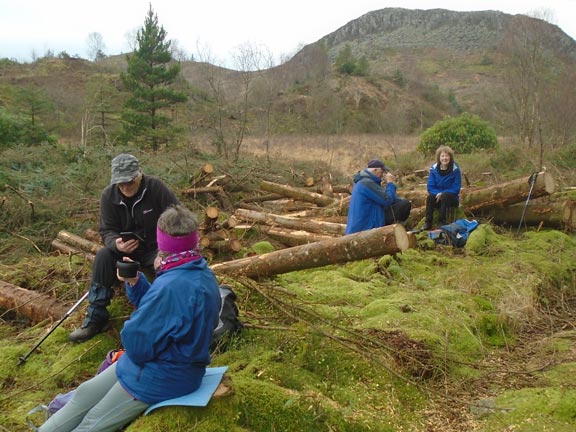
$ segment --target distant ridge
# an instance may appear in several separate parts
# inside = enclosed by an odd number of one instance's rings
[[[500,42],[512,20],[521,15],[512,15],[497,11],[457,12],[443,9],[417,10],[398,8],[385,8],[380,10],[369,12],[356,19],[351,21],[318,41],[325,44],[332,51],[344,44],[350,44],[362,51],[372,51],[387,48],[423,48],[430,47],[462,50],[495,48]],[[576,42],[556,26],[547,23],[553,30],[563,52],[569,51],[576,58]]]

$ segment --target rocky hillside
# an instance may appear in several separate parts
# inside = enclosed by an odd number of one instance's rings
[[[449,49],[457,51],[486,50],[494,49],[498,47],[510,25],[519,15],[515,16],[497,11],[457,12],[443,9],[423,10],[411,10],[399,8],[387,8],[370,12],[350,22],[318,41],[326,44],[332,53],[336,53],[340,46],[347,43],[353,44],[360,51],[370,56],[376,55],[388,49],[427,48]],[[556,26],[547,24],[555,35],[560,50],[576,59],[576,43]],[[537,23],[542,21],[534,19]]]

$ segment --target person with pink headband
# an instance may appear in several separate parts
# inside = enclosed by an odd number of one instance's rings
[[[182,205],[178,204],[165,210],[158,220],[156,233],[159,252],[153,264],[158,274],[152,285],[141,271],[133,278],[117,278],[125,283],[127,297],[137,308],[125,323],[120,334],[125,353],[107,369],[79,386],[70,402],[48,419],[38,430],[42,432],[64,432],[76,430],[107,431],[118,431],[147,409],[149,405],[188,394],[197,389],[211,360],[210,347],[213,332],[218,324],[221,299],[217,279],[198,249],[198,221],[195,215]]]

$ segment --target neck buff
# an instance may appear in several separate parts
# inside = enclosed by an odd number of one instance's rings
[[[158,272],[167,270],[171,268],[176,267],[191,261],[201,258],[198,248],[198,242],[199,238],[198,231],[195,231],[189,234],[181,236],[172,236],[164,232],[157,228],[157,240],[159,251],[170,254],[161,261],[161,267]]]

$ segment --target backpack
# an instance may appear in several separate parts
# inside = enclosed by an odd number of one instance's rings
[[[228,285],[221,285],[219,288],[221,299],[221,305],[219,313],[219,321],[218,326],[214,329],[210,349],[212,351],[219,349],[224,350],[233,336],[241,332],[243,325],[239,318],[239,311],[235,301],[236,301],[237,297],[233,290]]]
[[[459,248],[464,247],[467,241],[469,234],[478,226],[478,222],[475,220],[470,221],[466,219],[459,219],[451,223],[440,227],[440,233],[435,239],[436,244],[448,245]]]

